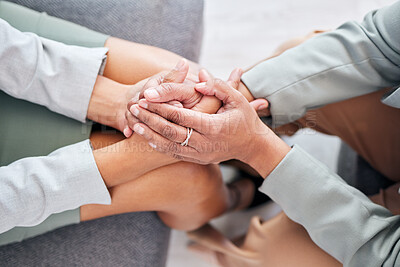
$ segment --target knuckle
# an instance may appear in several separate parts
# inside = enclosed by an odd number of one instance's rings
[[[156,83],[158,84],[162,84],[164,81],[164,77],[166,76],[163,75],[159,75],[161,76],[157,76],[156,79]]]
[[[153,79],[155,79],[158,84],[162,84],[165,80],[167,75],[168,75],[168,71],[164,71],[160,72],[161,73],[155,75],[154,77],[153,75]]]
[[[162,130],[161,132],[161,136],[162,135],[168,139],[173,140],[175,140],[177,137],[177,133],[176,129],[175,129],[169,125],[165,125]]]
[[[164,83],[170,82],[174,82],[176,79],[177,72],[176,70],[172,70],[166,74],[164,78]]]
[[[172,142],[170,142],[170,143],[166,145],[166,149],[169,153],[173,153],[175,149],[175,144]]]
[[[139,112],[138,116],[137,114],[137,119],[147,124],[148,123],[150,123],[150,116],[145,112]],[[133,114],[132,117],[134,117]]]
[[[225,86],[225,82],[222,80],[217,78],[217,79],[214,80],[214,84],[216,87],[220,87]]]
[[[167,146],[167,151],[171,153],[178,153],[179,151],[179,147],[177,143],[173,142],[169,142],[169,144]]]
[[[167,94],[170,93],[172,93],[174,91],[171,84],[167,83],[164,83],[160,85],[163,92]]]
[[[170,116],[170,120],[178,124],[180,124],[184,123],[184,118],[185,116],[180,112],[176,110],[172,110],[174,111],[171,111]]]

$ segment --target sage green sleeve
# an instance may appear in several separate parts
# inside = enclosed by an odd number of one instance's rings
[[[80,211],[79,206],[86,202],[89,194],[89,203],[97,202],[94,198],[108,205],[110,200],[108,192],[93,160],[89,141],[74,145],[75,150],[64,153],[64,157],[72,155],[72,159],[64,160],[69,163],[60,167],[56,162],[49,163],[52,157],[37,157],[46,155],[59,148],[75,143],[88,139],[91,131],[91,123],[83,123],[52,112],[41,106],[11,97],[0,91],[0,120],[2,127],[0,133],[0,167],[3,174],[12,169],[6,166],[24,157],[23,164],[17,163],[16,171],[23,171],[23,175],[18,176],[16,172],[10,172],[2,179],[7,186],[0,186],[5,201],[0,201],[0,215],[0,245],[16,242],[80,221]],[[88,47],[97,47],[104,51],[95,67],[91,67],[93,76],[96,77],[105,52],[104,44],[109,36],[70,22],[5,1],[0,1],[0,18],[2,29],[7,26],[4,20],[20,32],[33,32],[41,37],[35,39],[51,45],[53,41],[43,39],[48,38],[65,44]],[[79,56],[80,65],[74,69],[88,68],[92,64],[87,60],[83,60],[88,54]],[[67,204],[61,209],[47,209],[41,212],[36,212],[39,207],[59,205],[61,203]],[[42,189],[35,194],[31,191],[41,189],[37,185],[42,182],[46,172],[48,183],[43,184]],[[88,51],[88,48],[72,48],[62,51],[70,57],[75,55],[69,51],[80,49]],[[81,111],[75,116],[70,116],[83,121],[86,116],[86,111]],[[83,99],[88,97],[77,97],[72,106],[76,106]],[[46,197],[46,206],[39,202],[43,193]],[[93,86],[87,86],[86,96],[90,96]],[[81,175],[78,180],[74,180],[72,170]],[[82,88],[77,86],[69,86],[68,92]],[[16,191],[14,202],[8,193]],[[26,68],[28,64],[19,64],[16,69]],[[69,171],[64,170],[67,165],[74,165]],[[47,53],[55,51],[43,46]],[[59,200],[53,199],[55,194],[63,199]],[[3,73],[3,79],[10,70],[8,65],[8,70]],[[27,163],[31,164],[29,168],[23,168]],[[49,169],[53,169],[53,175],[49,175]],[[34,171],[34,179],[28,179]],[[84,188],[91,188],[86,192],[82,193]],[[8,215],[11,209],[15,211],[12,215]],[[62,63],[70,62],[67,57]],[[14,56],[11,60],[16,61],[18,57]],[[53,88],[62,87],[58,83]],[[32,36],[32,33],[26,33],[25,36]],[[24,215],[30,220],[27,224]],[[13,56],[8,50],[6,55]],[[23,208],[16,207],[22,203]],[[59,47],[67,47],[59,43]],[[25,184],[21,176],[26,178]],[[2,38],[3,44],[7,38]],[[90,185],[84,182],[90,180]],[[14,225],[20,225],[9,230]],[[91,173],[85,173],[91,169]],[[44,218],[51,213],[50,217]],[[12,188],[11,192],[6,190]],[[47,66],[52,65],[47,62]],[[29,59],[34,57],[30,55]]]
[[[336,30],[315,37],[275,58],[260,63],[243,75],[242,80],[255,98],[266,98],[271,104],[271,114],[274,125],[282,125],[296,120],[302,117],[307,110],[372,92],[387,87],[398,87],[400,83],[400,0],[393,5],[368,13],[362,23],[352,22],[345,23]],[[389,97],[387,101],[395,99],[400,100],[400,88]],[[396,102],[391,105],[400,108],[400,101]]]
[[[400,266],[400,216],[394,216],[386,209],[370,201],[363,193],[348,185],[338,176],[321,163],[299,147],[295,145],[292,149],[274,170],[266,179],[259,189],[280,205],[289,218],[305,227],[313,241],[326,252],[334,257],[346,266],[356,267],[363,266],[382,266],[387,267]]]

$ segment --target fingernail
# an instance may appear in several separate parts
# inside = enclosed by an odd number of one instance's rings
[[[207,87],[206,84],[206,82],[201,82],[203,83],[199,83],[195,85],[195,88],[198,89],[203,89]]]
[[[181,59],[180,60],[175,67],[175,70],[181,70],[184,66],[186,62],[186,59],[183,58]]]
[[[144,131],[144,128],[139,125],[140,124],[135,124],[134,127],[134,131],[140,135],[143,135]]]
[[[144,93],[144,94],[146,98],[146,99],[155,100],[156,100],[160,98],[160,95],[157,90],[153,89],[147,89]]]
[[[150,146],[155,149],[156,147],[156,145],[152,143],[149,143]]]
[[[146,100],[140,100],[139,102],[139,106],[146,109],[148,108],[148,102],[147,104]]]
[[[130,109],[130,111],[133,115],[137,117],[139,114],[139,110],[137,106],[138,105],[132,105]]]
[[[262,104],[258,106],[257,110],[263,110],[268,108],[268,105],[266,104]]]
[[[123,131],[124,136],[128,138],[129,137],[131,136],[131,129],[127,126],[126,126]]]

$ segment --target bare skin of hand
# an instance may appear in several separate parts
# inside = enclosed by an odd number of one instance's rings
[[[190,161],[202,164],[216,163],[230,159],[238,159],[248,164],[258,171],[262,177],[266,177],[284,157],[291,148],[286,144],[261,122],[253,108],[241,93],[227,83],[220,80],[212,79],[205,83],[196,84],[195,89],[202,94],[218,98],[223,104],[216,114],[208,114],[184,108],[180,108],[162,103],[155,103],[144,100],[139,101],[139,106],[131,106],[132,112],[141,122],[134,126],[136,131],[150,142],[150,145],[160,152],[166,153],[181,160]],[[194,130],[187,146],[180,145],[187,137],[187,126]],[[233,78],[232,82],[238,84],[240,80],[241,71],[237,71],[232,74]],[[225,141],[227,149],[215,149]]]
[[[139,99],[145,98],[143,94],[146,89],[160,85],[161,83],[176,82],[194,85],[199,82],[198,74],[189,73],[189,63],[186,59],[181,59],[177,66],[171,71],[163,71],[139,82],[133,85],[128,85],[120,83],[106,77],[99,75],[97,78],[88,107],[87,118],[94,121],[111,127],[123,132],[126,137],[132,136],[132,131],[128,126],[128,121],[126,117],[127,105],[129,102],[133,103],[137,103]],[[182,76],[178,70],[181,66],[185,68],[184,80],[181,79]],[[180,104],[176,101],[171,101],[171,104]],[[192,72],[193,70],[193,63],[192,65]]]

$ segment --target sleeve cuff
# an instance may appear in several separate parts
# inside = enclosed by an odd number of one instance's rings
[[[111,204],[111,197],[98,169],[94,158],[92,148],[89,140],[86,140],[79,143],[57,150],[49,155],[49,157],[60,158],[57,160],[68,164],[64,168],[64,174],[61,175],[67,179],[65,182],[65,187],[62,193],[53,197],[57,198],[60,197],[62,198],[52,200],[60,203],[60,211],[72,209],[88,204]],[[65,208],[61,206],[66,205]]]
[[[293,211],[297,210],[299,206],[299,201],[301,202],[302,198],[307,199],[312,198],[313,194],[320,191],[321,188],[331,183],[333,174],[331,172],[327,167],[315,159],[300,147],[296,144],[265,180],[259,189],[262,192],[269,196],[280,205],[281,205],[284,210]],[[333,182],[338,183],[345,183],[339,176],[334,175],[335,178]],[[294,200],[293,196],[297,198]]]
[[[356,189],[348,185],[337,175],[332,172],[328,168],[296,145],[266,179],[259,190],[266,194],[279,204],[291,220],[302,225],[307,231],[314,242],[320,247],[345,265],[354,257],[359,257],[354,255],[362,255],[372,247],[365,246],[374,236],[386,229],[394,218],[390,212],[384,208],[371,202],[366,196]]]
[[[49,40],[42,38],[43,43],[53,42],[52,47],[63,46],[59,49],[64,49],[67,59],[64,60],[65,64],[63,67],[66,71],[61,79],[64,79],[57,84],[57,90],[58,94],[53,94],[53,103],[49,103],[49,108],[54,111],[82,122],[86,122],[87,113],[89,104],[97,77],[103,70],[108,49],[104,47],[94,48],[90,48],[74,46],[68,46]]]
[[[306,110],[303,105],[301,92],[303,89],[303,84],[297,89],[298,81],[302,79],[301,73],[297,73],[286,67],[285,66],[292,64],[292,59],[295,55],[292,51],[288,51],[283,55],[278,57],[272,58],[257,65],[242,75],[242,81],[247,87],[252,95],[256,98],[266,98],[270,104],[271,116],[268,123],[274,127],[286,124],[296,120],[304,116]],[[291,56],[285,54],[293,54]]]

